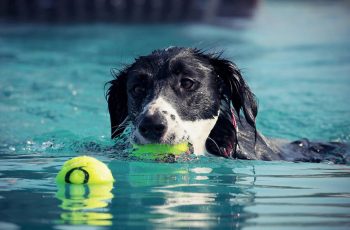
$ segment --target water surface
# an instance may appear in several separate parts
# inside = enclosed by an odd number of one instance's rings
[[[350,88],[350,49],[349,4],[341,1],[319,2],[315,4],[310,1],[284,2],[264,1],[257,10],[253,18],[228,22],[227,28],[213,25],[135,25],[131,26],[98,24],[92,25],[60,25],[0,24],[0,229],[84,229],[133,228],[148,228],[171,229],[175,228],[276,229],[348,229],[350,224],[350,166],[344,165],[250,161],[236,161],[212,157],[206,157],[188,162],[171,164],[131,161],[118,157],[118,153],[105,150],[114,143],[109,138],[109,119],[104,93],[104,83],[111,79],[110,68],[121,68],[138,55],[144,55],[157,48],[164,48],[172,45],[196,47],[217,51],[224,50],[224,56],[236,62],[259,100],[260,109],[257,121],[259,130],[267,136],[292,140],[304,137],[315,140],[350,142],[350,109],[348,101]],[[117,180],[113,187],[57,188],[53,179],[65,160],[83,154],[94,156],[108,164]]]

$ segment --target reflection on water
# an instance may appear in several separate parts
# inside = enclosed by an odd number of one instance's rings
[[[160,226],[165,229],[199,228],[208,229],[253,229],[259,226],[281,228],[279,227],[302,228],[313,225],[316,229],[328,229],[350,223],[348,219],[349,201],[348,183],[349,175],[349,167],[321,164],[298,164],[283,162],[238,161],[233,162],[228,160],[212,158],[208,159],[200,158],[199,160],[188,163],[181,163],[171,164],[128,161],[111,161],[110,166],[118,181],[118,187],[115,194],[118,198],[113,200],[110,206],[114,216],[118,221],[118,226],[131,227],[136,229],[145,226],[152,228],[156,228]]]
[[[111,160],[108,164],[118,184],[112,191],[113,185],[96,186],[88,185],[69,185],[57,187],[53,183],[58,170],[67,158],[23,157],[16,159],[0,159],[0,202],[0,229],[8,229],[9,224],[32,229],[67,229],[75,230],[79,228],[94,229],[98,226],[109,229],[186,229],[190,228],[213,229],[268,229],[275,228],[304,229],[309,226],[315,229],[346,229],[350,224],[349,218],[350,202],[350,166],[337,165],[277,162],[247,161],[235,161],[218,158],[201,158],[196,161],[172,164],[130,161],[126,160]]]
[[[176,227],[187,227],[190,220],[191,227],[206,228],[221,225],[231,226],[232,230],[240,228],[241,223],[245,222],[245,219],[253,217],[244,210],[245,205],[251,203],[254,199],[254,193],[248,191],[248,187],[243,187],[239,185],[239,180],[245,180],[244,178],[240,178],[233,173],[232,168],[221,168],[197,167],[191,169],[190,179],[192,184],[179,184],[159,187],[154,189],[154,192],[162,193],[167,201],[165,205],[153,206],[153,212],[157,214],[161,214],[165,217],[152,220],[155,223],[171,227],[176,223]],[[225,184],[225,186],[215,186],[216,183]]]
[[[134,201],[128,204],[129,208],[133,210],[141,210],[136,207],[139,205],[144,209],[143,213],[148,212],[147,216],[144,216],[149,225],[154,226],[162,226],[166,228],[185,228],[189,226],[196,228],[205,228],[218,226],[227,227],[234,229],[239,229],[248,219],[256,217],[256,213],[250,213],[245,210],[245,206],[253,204],[255,197],[255,193],[252,189],[255,183],[254,166],[249,166],[237,164],[237,168],[250,174],[237,174],[232,167],[208,165],[202,163],[198,165],[195,161],[190,164],[156,164],[140,162],[126,162],[128,170],[128,181],[130,187],[124,189],[135,191],[131,194],[127,194],[122,198]],[[138,217],[138,220],[132,216],[127,217],[130,222],[141,222],[140,216],[135,213]],[[113,207],[118,208],[115,202]]]
[[[75,224],[100,225],[105,226],[112,225],[112,221],[113,216],[108,208],[109,203],[113,197],[111,191],[113,187],[113,183],[107,183],[109,184],[93,185],[78,185],[70,184],[58,185],[58,190],[55,196],[62,202],[60,206],[63,210],[60,216],[63,223],[71,224]]]

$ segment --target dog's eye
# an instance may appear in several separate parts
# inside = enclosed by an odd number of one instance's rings
[[[140,95],[145,93],[146,90],[145,87],[144,87],[140,85],[135,85],[132,90],[134,94]]]
[[[181,74],[181,70],[179,68],[175,68],[172,72],[174,73],[172,74],[179,75]]]
[[[187,90],[188,90],[192,89],[195,83],[194,81],[188,78],[183,78],[182,80],[181,78],[180,85],[181,87]]]

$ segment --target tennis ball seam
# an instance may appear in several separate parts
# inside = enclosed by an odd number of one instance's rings
[[[84,179],[82,184],[84,184],[88,183],[89,179],[89,177],[90,177],[88,172],[84,169],[82,168],[85,166],[80,166],[82,167],[77,167],[70,169],[67,173],[66,171],[65,178],[65,182],[68,183],[75,184],[71,182],[70,177],[75,170],[79,170],[83,172],[84,174]]]

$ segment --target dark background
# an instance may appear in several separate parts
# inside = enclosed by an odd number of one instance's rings
[[[227,17],[249,17],[260,0],[0,0],[0,21],[44,22],[49,22],[53,23],[62,22],[116,22],[139,23],[151,22],[155,23],[162,22],[187,22],[194,21],[217,22]]]

